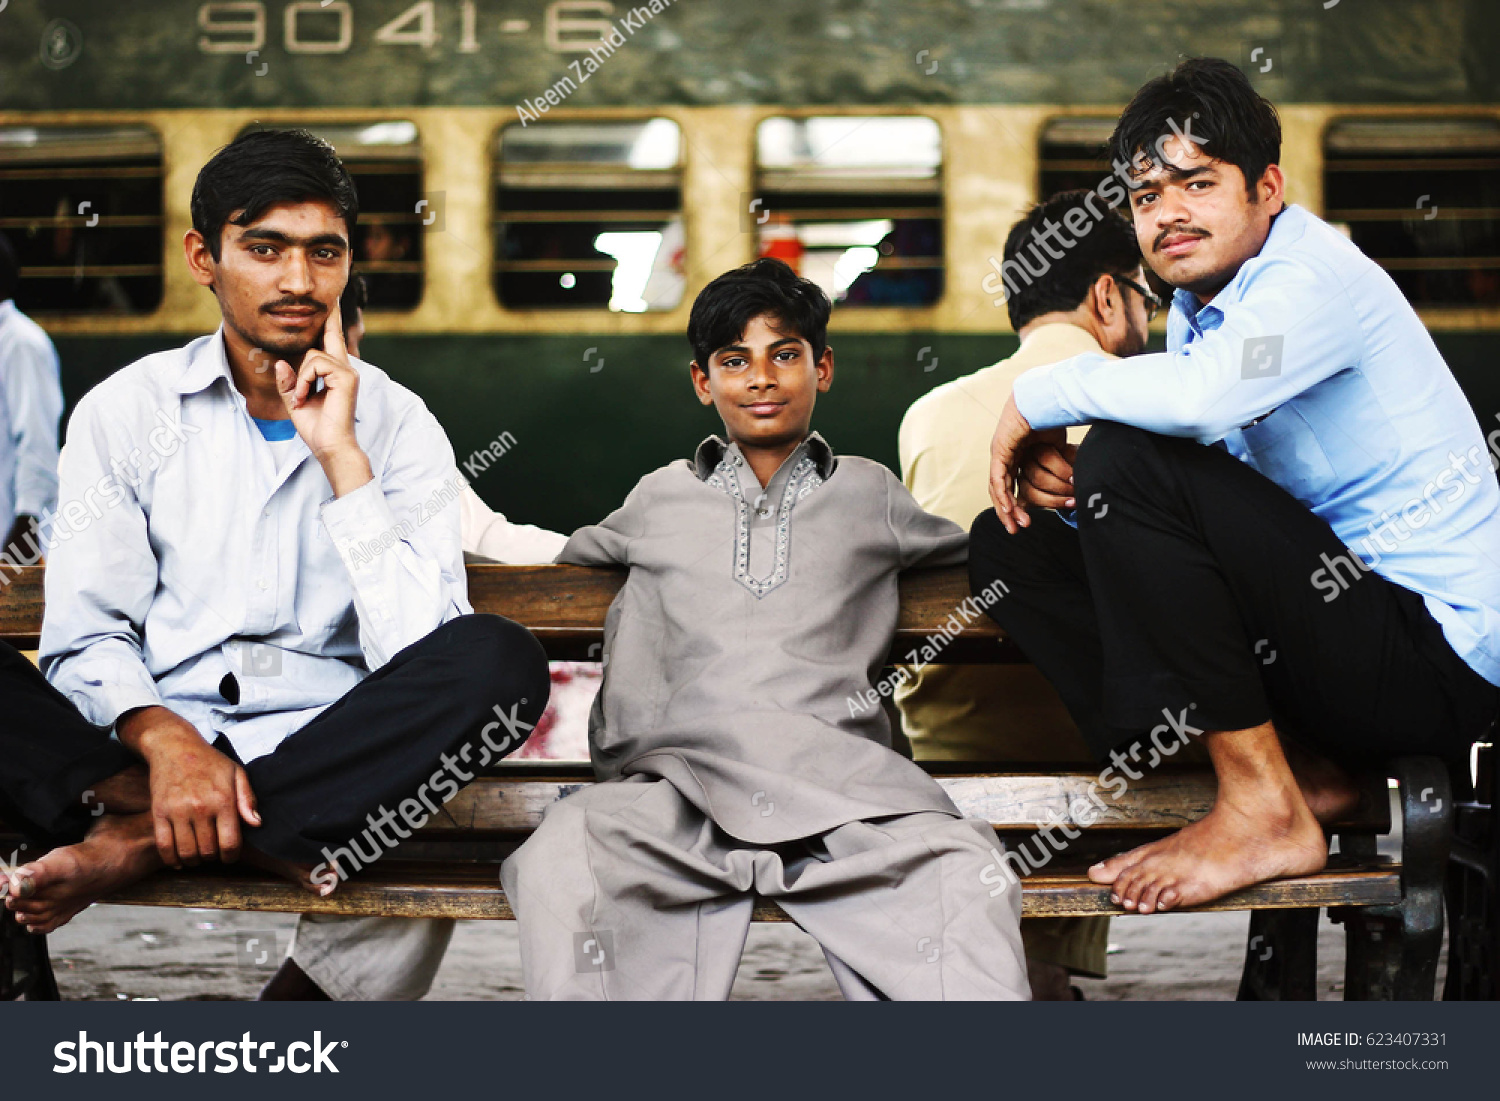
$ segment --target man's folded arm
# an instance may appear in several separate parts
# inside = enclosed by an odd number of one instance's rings
[[[461,506],[463,551],[498,562],[518,565],[552,563],[567,541],[567,536],[537,526],[514,523],[487,505],[467,484],[462,491]]]
[[[320,515],[352,582],[362,652],[371,671],[387,663],[394,654],[452,619],[470,612],[462,553],[460,499],[463,486],[448,439],[425,406],[406,415],[396,434],[387,462],[363,486],[323,503]]]
[[[1362,332],[1346,291],[1332,275],[1321,273],[1304,261],[1277,258],[1261,262],[1240,300],[1223,306],[1223,323],[1175,352],[1150,353],[1119,359],[1091,353],[1026,372],[1016,381],[1013,393],[1017,408],[1034,430],[1111,420],[1165,435],[1194,438],[1209,444],[1263,415],[1360,359],[1364,351]]]

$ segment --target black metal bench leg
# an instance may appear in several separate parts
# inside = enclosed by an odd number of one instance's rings
[[[1317,1000],[1317,932],[1320,910],[1316,908],[1254,910],[1251,915],[1246,958],[1237,1000]]]
[[[1444,928],[1444,890],[1455,810],[1448,768],[1437,758],[1411,757],[1393,761],[1392,771],[1399,784],[1402,812],[1402,901],[1396,905],[1330,910],[1330,916],[1345,925],[1347,942],[1345,1000],[1431,1000],[1434,996]]]
[[[1479,746],[1478,786],[1470,799],[1458,801],[1447,882],[1447,909],[1449,924],[1448,972],[1443,994],[1444,1000],[1494,1000],[1500,997],[1500,821],[1495,812],[1496,791],[1500,791],[1500,756],[1494,743]]]
[[[11,919],[8,912],[0,910],[0,1001],[12,1001],[24,996],[29,1001],[58,1001],[60,997],[51,965],[45,937],[28,934]]]

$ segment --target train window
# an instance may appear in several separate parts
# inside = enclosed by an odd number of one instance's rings
[[[940,127],[925,117],[827,116],[802,118],[774,117],[761,121],[757,134],[757,194],[747,199],[740,219],[757,229],[760,254],[779,257],[819,285],[841,306],[925,306],[936,302],[942,293],[944,274]]]
[[[21,265],[21,281],[16,297],[19,308],[35,314],[146,314],[157,308],[163,294],[162,145],[154,131],[143,127],[58,127],[0,126],[0,229],[11,241]]]
[[[667,118],[626,121],[565,121],[507,125],[497,137],[495,204],[495,288],[506,308],[587,308],[629,312],[669,310],[679,305],[683,292],[683,224],[681,212],[681,136],[678,124]]]
[[[307,128],[335,148],[356,185],[360,206],[353,244],[355,269],[365,277],[371,310],[411,310],[419,304],[423,289],[424,227],[443,228],[436,221],[444,214],[438,196],[426,196],[423,190],[423,168],[418,130],[414,123],[404,120],[387,120],[361,123],[312,125]],[[272,128],[258,124],[249,130]]]
[[[1108,141],[1115,127],[1116,119],[1097,117],[1070,117],[1051,120],[1044,128],[1040,144],[1038,200],[1044,200],[1062,191],[1079,189],[1094,190],[1111,171],[1107,150]]]
[[[1350,119],[1334,122],[1325,135],[1324,203],[1327,220],[1346,225],[1352,241],[1389,272],[1411,302],[1419,306],[1500,307],[1500,119],[1410,118],[1402,119]]]

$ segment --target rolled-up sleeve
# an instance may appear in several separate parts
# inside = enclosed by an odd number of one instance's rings
[[[157,586],[158,565],[149,541],[147,517],[131,485],[111,469],[110,454],[129,455],[130,442],[122,438],[111,447],[110,430],[97,402],[83,400],[71,420],[69,442],[59,461],[59,496],[65,505],[50,528],[44,579],[45,605],[39,663],[47,679],[76,705],[88,721],[109,728],[126,711],[163,702],[143,657],[142,642],[145,620]]]
[[[460,495],[463,487],[447,437],[429,411],[422,406],[406,415],[390,448],[387,461],[364,486],[322,504],[321,517],[352,582],[362,652],[371,671],[387,663],[394,654],[453,618],[470,613],[461,545]]]
[[[1270,258],[1255,261],[1240,298],[1223,306],[1221,324],[1176,350],[1115,359],[1092,353],[1026,372],[1014,383],[1014,403],[1031,426],[1037,430],[1101,421],[1118,422],[1165,435],[1187,437],[1211,444],[1360,360],[1365,350],[1359,321],[1341,281],[1304,259]]]

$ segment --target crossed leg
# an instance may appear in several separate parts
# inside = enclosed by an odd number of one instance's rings
[[[448,622],[403,650],[275,749],[247,766],[264,825],[244,830],[244,859],[318,894],[328,894],[342,878],[315,880],[312,871],[328,841],[337,844],[360,831],[372,810],[398,805],[445,763],[478,747],[480,762],[493,756],[481,741],[482,728],[498,713],[528,732],[545,707],[550,688],[545,653],[525,628],[498,616],[468,615]],[[24,657],[7,648],[0,650],[0,690],[21,716],[0,726],[0,810],[6,819],[54,846],[43,857],[7,871],[3,878],[6,909],[33,933],[50,933],[89,905],[163,867],[155,843],[149,774],[135,758],[92,726]],[[308,822],[318,822],[316,837],[306,832]]]
[[[1073,471],[1080,508],[1075,532],[1053,513],[1040,513],[1019,535],[1008,535],[989,511],[976,518],[971,539],[971,584],[977,592],[1000,578],[1010,591],[988,611],[1054,683],[1099,758],[1139,744],[1162,719],[1193,715],[1219,779],[1219,795],[1210,814],[1173,836],[1115,857],[1090,870],[1124,908],[1146,912],[1206,902],[1266,878],[1314,872],[1326,863],[1326,845],[1318,827],[1350,809],[1359,795],[1342,768],[1378,768],[1399,753],[1427,753],[1459,760],[1493,715],[1496,693],[1454,653],[1420,596],[1354,564],[1351,553],[1327,523],[1273,482],[1222,450],[1114,424],[1098,424],[1081,447]],[[1299,744],[1324,756],[1282,748],[1289,729]]]

